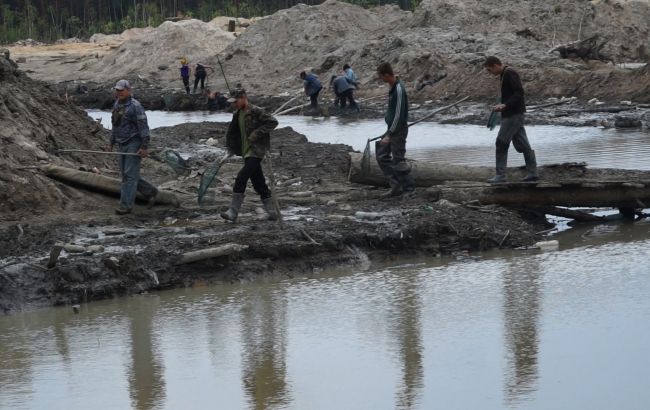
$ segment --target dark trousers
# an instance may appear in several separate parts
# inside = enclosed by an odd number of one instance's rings
[[[266,199],[271,197],[271,193],[269,188],[266,183],[261,164],[262,159],[254,157],[249,157],[244,159],[244,167],[239,172],[236,177],[235,184],[233,188],[233,192],[242,194],[245,192],[248,180],[250,180],[254,189],[260,196],[262,200]]]
[[[182,80],[187,94],[191,93],[190,92],[190,84],[189,77],[182,77]]]
[[[410,173],[411,169],[405,158],[405,154],[406,150],[405,146],[408,133],[408,128],[405,127],[401,130],[399,130],[391,136],[389,144],[383,145],[377,140],[375,148],[377,162],[392,188],[398,184],[404,192],[414,191],[414,182]]]
[[[524,114],[518,114],[501,119],[501,124],[496,141],[496,173],[499,175],[505,175],[507,164],[508,152],[511,141],[517,152],[522,153],[526,163],[527,171],[532,174],[537,174],[537,167],[535,155],[529,142],[524,126]]]
[[[339,94],[339,98],[341,106],[341,108],[345,108],[346,106],[346,99],[349,103],[351,108],[355,108],[357,105],[354,99],[353,94],[353,89],[349,89]]]
[[[199,75],[195,76],[194,87],[193,91],[196,92],[197,87],[200,81],[201,86],[201,89],[203,92],[205,80],[207,76],[206,74],[201,74],[203,75]]]
[[[318,108],[318,97],[322,88],[322,86],[320,89],[308,97],[310,97],[310,102],[311,108],[315,108],[314,109]]]

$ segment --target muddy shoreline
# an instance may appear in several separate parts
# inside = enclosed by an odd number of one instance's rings
[[[541,215],[521,215],[516,211],[496,206],[461,205],[437,200],[437,191],[423,189],[412,199],[378,199],[383,190],[346,182],[350,148],[344,145],[311,143],[288,127],[274,131],[273,163],[278,194],[285,216],[283,228],[274,222],[258,220],[260,202],[252,190],[248,191],[241,217],[237,224],[224,223],[218,214],[230,201],[229,189],[240,164],[237,160],[224,165],[205,205],[197,206],[195,193],[200,173],[223,147],[224,123],[198,123],[153,129],[153,141],[186,152],[195,152],[189,161],[194,171],[178,178],[164,165],[152,160],[145,161],[144,174],[162,187],[177,193],[182,203],[181,208],[154,207],[153,211],[138,205],[134,214],[119,218],[112,213],[118,199],[84,191],[77,192],[84,204],[71,204],[68,211],[38,216],[19,214],[5,216],[0,224],[0,311],[10,312],[44,306],[72,304],[169,288],[254,280],[263,277],[280,277],[317,274],[324,267],[348,265],[363,268],[370,261],[409,255],[436,257],[483,251],[496,248],[514,248],[531,245],[542,237],[537,234],[550,226]],[[241,252],[189,264],[177,265],[181,254],[228,244],[248,246]],[[52,269],[46,268],[51,250],[57,244],[68,245]],[[214,145],[205,145],[209,138],[215,139]]]

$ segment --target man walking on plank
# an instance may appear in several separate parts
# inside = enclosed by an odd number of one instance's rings
[[[388,129],[381,140],[376,143],[376,156],[378,164],[389,183],[391,189],[383,196],[392,197],[403,195],[407,197],[414,195],[414,181],[410,174],[411,168],[405,159],[406,147],[406,141],[408,133],[408,98],[403,84],[394,73],[390,63],[386,62],[379,65],[377,72],[379,78],[390,86],[388,106],[385,118]]]
[[[496,141],[496,175],[487,181],[491,183],[505,182],[508,152],[511,141],[518,152],[523,153],[528,174],[523,178],[522,182],[530,182],[539,180],[535,152],[531,147],[524,126],[524,114],[526,110],[523,87],[518,73],[511,68],[504,65],[497,57],[491,56],[486,59],[484,65],[488,72],[501,78],[501,103],[493,107],[493,111],[501,113],[501,126]]]

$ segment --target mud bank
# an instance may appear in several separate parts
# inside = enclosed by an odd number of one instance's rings
[[[380,189],[346,183],[350,148],[344,145],[308,143],[305,137],[287,128],[274,131],[273,162],[278,195],[285,217],[284,225],[258,219],[260,202],[250,189],[237,224],[224,223],[217,215],[230,200],[229,190],[241,163],[235,160],[223,167],[205,206],[196,206],[196,190],[200,173],[222,149],[226,124],[201,122],[153,130],[152,143],[191,153],[188,160],[194,171],[180,177],[146,160],[143,175],[182,197],[181,209],[155,207],[151,211],[139,206],[133,215],[118,217],[111,212],[118,199],[94,196],[87,211],[66,215],[54,214],[47,217],[14,219],[5,216],[0,229],[0,309],[7,312],[41,306],[77,303],[179,286],[196,286],[207,283],[246,281],[268,276],[314,275],[322,268],[335,265],[366,266],[369,261],[414,254],[434,257],[480,251],[501,247],[512,248],[530,245],[540,238],[535,234],[549,227],[544,219],[495,206],[460,205],[436,200],[436,192],[423,190],[413,199],[379,199]],[[244,247],[240,252],[188,264],[177,264],[184,253],[222,246],[235,243]],[[53,268],[47,268],[51,251],[56,244],[66,245]],[[87,192],[77,190],[81,203]],[[212,137],[214,145],[205,144]]]

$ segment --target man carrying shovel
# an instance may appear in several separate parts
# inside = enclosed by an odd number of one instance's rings
[[[115,144],[117,144],[119,152],[126,155],[119,155],[119,168],[122,181],[121,185],[120,206],[115,212],[119,215],[131,214],[137,191],[147,198],[149,207],[154,205],[158,191],[156,187],[140,177],[141,160],[148,156],[149,130],[146,114],[140,102],[132,98],[130,83],[126,80],[119,80],[114,87],[117,97],[112,114],[112,131],[108,151],[112,151]]]
[[[401,195],[408,197],[413,196],[415,191],[414,182],[410,173],[411,169],[405,158],[406,147],[406,141],[408,133],[408,98],[403,84],[394,73],[391,64],[386,61],[377,67],[378,78],[390,86],[388,108],[385,117],[388,130],[376,144],[375,151],[378,164],[389,183],[390,189],[383,197],[393,197]]]
[[[260,196],[268,220],[277,220],[278,216],[273,203],[272,194],[266,182],[261,163],[270,148],[270,132],[277,127],[278,121],[271,115],[267,113],[262,109],[249,103],[245,90],[240,88],[233,91],[229,100],[236,110],[226,133],[226,144],[230,154],[240,155],[244,160],[244,165],[237,175],[233,189],[231,204],[227,211],[220,214],[222,218],[232,222],[236,221],[243,202],[247,183],[251,181],[254,189]]]

